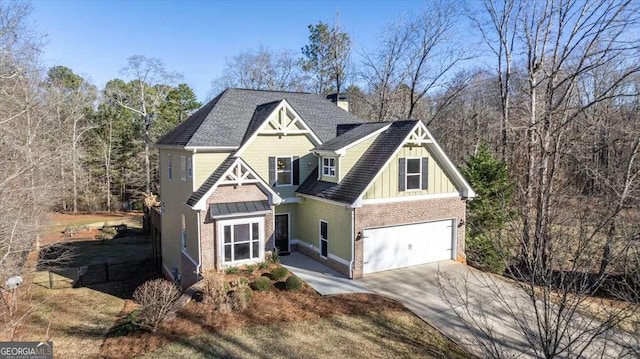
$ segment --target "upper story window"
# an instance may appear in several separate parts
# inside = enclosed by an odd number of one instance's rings
[[[399,191],[422,190],[428,190],[428,157],[423,157],[421,158],[399,158],[398,169],[399,174],[398,189]]]
[[[167,155],[168,161],[168,179],[171,180],[172,180],[172,155],[170,154]]]
[[[406,190],[416,190],[421,189],[421,158],[406,158]]]
[[[323,159],[322,172],[324,176],[335,177],[336,173],[335,168],[335,158],[331,158],[325,157]]]
[[[193,157],[189,156],[187,159],[187,175],[190,180],[193,176]]]
[[[276,169],[277,175],[276,186],[293,185],[292,178],[293,180],[292,171],[292,157],[276,157]]]
[[[186,222],[185,215],[183,214],[181,214],[181,243],[182,249],[185,249],[186,251],[186,240],[187,236],[186,229]]]
[[[186,156],[180,156],[180,169],[181,179],[182,181],[186,181],[187,175],[187,163]]]
[[[298,185],[300,180],[300,166],[299,164],[300,160],[298,156],[282,156],[280,157],[269,157],[269,184],[272,186],[285,186]]]

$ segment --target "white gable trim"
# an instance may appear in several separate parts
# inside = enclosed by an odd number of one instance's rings
[[[460,196],[470,198],[475,197],[475,193],[467,182],[434,139],[422,121],[418,121],[412,130],[394,151],[385,164],[384,164],[352,205],[354,208],[362,206],[364,194],[368,191],[373,184],[394,159],[404,145],[414,143],[419,140],[421,144],[428,144],[432,146],[432,155],[444,168],[445,172],[450,171],[453,181],[460,189]],[[422,134],[426,134],[423,138]]]
[[[223,174],[218,180],[202,197],[192,208],[195,210],[206,210],[206,201],[221,184],[229,184],[241,186],[244,184],[255,184],[257,185],[268,193],[269,201],[270,205],[277,205],[282,202],[282,198],[247,165],[240,157],[236,157],[234,163]]]
[[[344,156],[348,150],[365,141],[373,137],[378,135],[389,128],[390,124],[387,125],[359,139],[335,151],[336,153],[342,155],[340,156]]]
[[[254,140],[259,134],[285,135],[292,134],[304,134],[309,137],[315,146],[320,145],[322,142],[309,126],[304,121],[291,105],[284,99],[283,99],[252,135],[236,152],[234,156],[239,157]],[[294,116],[294,120],[289,125],[299,124],[302,128],[302,130],[298,130],[292,131],[285,128],[280,130],[265,130],[265,127],[273,120],[273,116],[283,109],[286,111],[290,111]]]
[[[369,134],[354,141],[339,149],[335,150],[313,150],[314,154],[323,156],[327,156],[336,155],[341,157],[345,156],[347,151],[352,148],[361,143],[373,137],[378,135],[389,128],[390,124],[389,124]]]

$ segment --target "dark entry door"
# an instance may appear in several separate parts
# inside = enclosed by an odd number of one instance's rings
[[[277,214],[275,217],[275,245],[279,253],[285,253],[289,251],[289,214]]]

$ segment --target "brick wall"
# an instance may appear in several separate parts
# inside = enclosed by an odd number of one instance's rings
[[[201,220],[200,236],[202,256],[202,272],[221,269],[222,260],[215,255],[219,252],[218,244],[217,221],[209,217],[209,209],[200,212],[200,222]],[[256,185],[233,186],[230,185],[218,187],[214,192],[207,200],[206,204],[219,203],[226,203],[267,200],[268,196]],[[271,207],[272,213],[265,215],[265,252],[274,247],[273,241],[274,231],[274,206]]]
[[[219,186],[207,200],[207,204],[218,203],[243,202],[265,200],[269,198],[256,184],[247,184],[249,185],[237,186],[229,185]]]
[[[431,221],[445,219],[456,219],[455,224],[457,232],[457,260],[461,262],[465,262],[464,248],[465,248],[465,225],[458,226],[459,221],[465,221],[466,206],[465,201],[458,197],[453,198],[431,199],[427,200],[365,205],[355,210],[355,235],[367,228]],[[363,262],[363,244],[362,240],[357,240],[355,244],[355,261],[353,278],[362,278]]]

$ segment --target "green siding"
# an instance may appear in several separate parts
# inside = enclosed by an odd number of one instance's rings
[[[201,186],[204,182],[217,168],[229,155],[229,153],[196,153],[193,160],[194,166],[194,191]]]
[[[419,147],[411,146],[404,146],[380,175],[366,192],[364,199],[368,199],[411,196],[434,194],[450,193],[458,191],[450,179],[433,157],[428,149],[424,145]],[[398,158],[410,158],[412,157],[429,157],[428,182],[428,190],[398,191]]]
[[[317,166],[317,160],[315,156],[309,152],[314,146],[314,145],[305,134],[297,134],[284,136],[272,135],[258,135],[254,139],[248,146],[241,155],[242,159],[268,183],[269,179],[268,157],[285,156],[299,156],[300,182],[301,184]],[[274,186],[273,189],[283,198],[294,197],[297,186]]]
[[[376,135],[349,149],[345,155],[345,156],[340,158],[340,163],[339,178],[340,182],[348,172],[352,169],[355,164],[360,158],[364,152],[368,149],[378,136]]]
[[[298,217],[298,224],[299,232],[296,238],[314,246],[315,248],[319,248],[320,226],[320,220],[328,222],[328,252],[347,261],[351,261],[351,239],[353,231],[351,221],[352,209],[342,206],[316,200],[305,197],[299,206]]]
[[[185,219],[187,231],[187,252],[194,260],[198,261],[197,230],[197,218],[195,212],[190,209],[184,204],[193,191],[193,182],[188,177],[185,182],[181,180],[180,156],[191,156],[192,152],[182,150],[174,150],[160,149],[159,153],[160,159],[160,176],[161,200],[164,204],[164,214],[161,219],[162,245],[162,250],[163,262],[170,272],[174,266],[180,270],[181,232],[181,214],[185,214]],[[171,154],[172,170],[172,180],[168,180],[168,166],[169,154]]]

